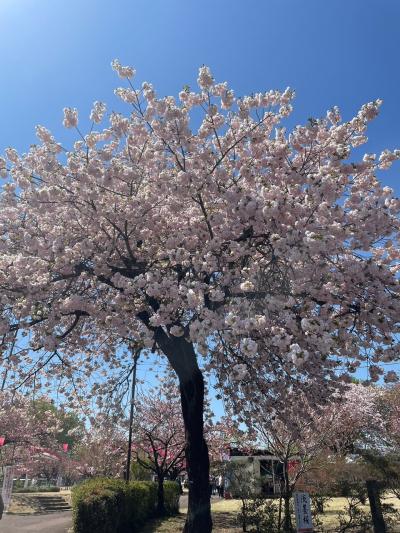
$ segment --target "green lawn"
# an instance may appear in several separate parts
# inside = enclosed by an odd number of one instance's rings
[[[237,524],[236,518],[240,507],[240,500],[212,500],[212,513],[215,533],[237,533],[243,530]],[[163,520],[155,520],[151,522],[144,528],[143,533],[178,533],[182,530],[185,520],[186,510],[183,506],[178,516],[173,517]],[[327,531],[336,532],[338,520],[337,521],[338,512],[344,509],[347,503],[346,498],[332,498],[326,505],[326,512],[321,516],[324,527]],[[13,513],[29,514],[37,511],[34,507],[30,505],[31,495],[15,494],[13,498],[10,511]],[[393,496],[390,495],[382,501],[385,503],[390,503],[394,505],[396,509],[400,511],[400,500]],[[68,492],[55,493],[68,498],[71,494]],[[369,514],[369,507],[364,505],[363,509]],[[400,532],[400,524],[396,531]]]
[[[236,524],[236,517],[240,507],[240,500],[218,500],[212,502],[212,513],[215,533],[237,533],[243,530]],[[183,508],[178,516],[163,520],[156,520],[151,523],[144,529],[143,533],[178,533],[182,530],[185,519],[186,509]],[[344,509],[347,503],[346,498],[333,498],[326,504],[326,512],[321,516],[324,527],[328,531],[337,532],[337,520],[338,512]],[[394,497],[388,497],[383,501],[386,503],[392,503],[400,512],[400,500]],[[369,513],[369,507],[364,505],[363,510]],[[397,531],[400,531],[400,525]]]

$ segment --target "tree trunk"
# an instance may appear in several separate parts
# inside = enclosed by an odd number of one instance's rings
[[[209,463],[208,450],[203,433],[203,417],[204,383],[202,374],[200,370],[188,381],[184,380],[180,381],[181,396],[183,417],[185,422],[187,471],[189,480],[189,496],[187,516],[184,533],[207,533],[212,530],[210,506],[209,473]]]
[[[185,449],[186,462],[189,486],[188,510],[183,533],[211,533],[212,527],[209,482],[209,462],[208,449],[204,437],[203,413],[204,409],[204,383],[203,376],[198,366],[195,352],[192,344],[182,337],[168,337],[163,329],[158,328],[155,334],[157,344],[162,349],[178,376],[180,387],[182,411],[185,429],[185,436],[186,440]]]
[[[242,499],[242,510],[241,514],[242,522],[242,531],[245,533],[247,533],[247,509],[246,500]]]
[[[376,480],[367,480],[366,483],[367,490],[370,506],[373,524],[374,529],[374,533],[386,533],[387,530],[382,511],[379,492],[378,485]]]
[[[290,510],[290,503],[291,493],[288,472],[288,467],[287,462],[284,462],[283,468],[284,480],[284,496],[283,494],[284,502],[284,509],[283,532],[286,533],[292,533],[293,530],[292,525]]]
[[[280,493],[278,511],[278,533],[282,532],[281,531],[281,526],[282,508],[282,484],[281,482]]]
[[[164,480],[163,476],[158,476],[158,480],[157,499],[157,512],[158,516],[164,516],[166,513],[164,495]]]
[[[284,500],[284,511],[283,532],[286,533],[292,533],[292,528],[290,510],[290,496],[286,494],[285,493]]]

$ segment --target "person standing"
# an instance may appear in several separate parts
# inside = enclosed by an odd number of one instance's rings
[[[218,478],[218,486],[217,484],[218,495],[222,498],[224,494],[224,478],[222,474],[220,474]]]

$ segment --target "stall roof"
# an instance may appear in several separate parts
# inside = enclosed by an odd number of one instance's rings
[[[230,457],[238,457],[242,456],[246,457],[263,456],[271,456],[275,455],[272,453],[267,449],[247,449],[231,448],[230,447],[229,452]]]

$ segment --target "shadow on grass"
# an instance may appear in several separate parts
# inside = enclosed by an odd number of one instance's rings
[[[145,527],[143,528],[142,533],[178,533],[183,530],[186,514],[181,512],[179,515],[163,519],[161,518],[155,519],[147,523]],[[213,528],[214,532],[222,531],[226,532],[230,531],[234,532],[242,530],[237,525],[236,513],[230,512],[221,512],[212,512]]]
[[[142,533],[178,533],[183,530],[186,514],[180,513],[181,514],[172,517],[162,518],[157,518],[150,521],[143,527]]]
[[[214,527],[224,529],[230,529],[238,527],[237,517],[237,513],[229,512],[216,512],[212,514]]]

